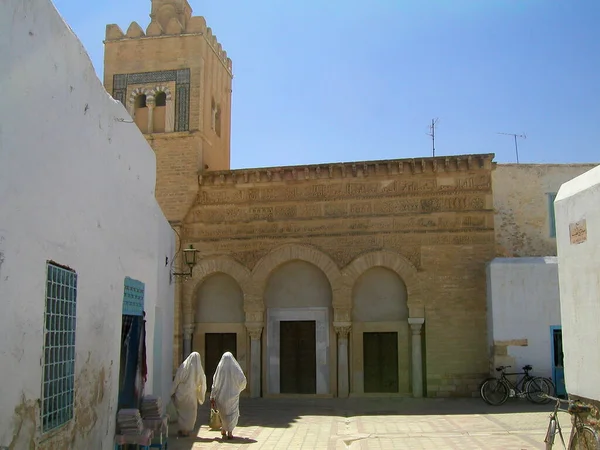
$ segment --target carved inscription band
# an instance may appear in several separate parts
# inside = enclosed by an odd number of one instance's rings
[[[305,185],[262,187],[229,186],[205,187],[200,192],[198,203],[202,205],[217,205],[261,201],[266,202],[271,201],[316,200],[333,200],[342,199],[394,197],[399,195],[404,196],[419,196],[430,193],[440,196],[455,195],[459,192],[478,191],[488,192],[491,188],[491,176],[489,174],[473,177],[452,179],[450,184],[445,184],[434,178],[417,180],[384,180],[373,182],[340,182],[328,184],[317,184],[309,183]]]

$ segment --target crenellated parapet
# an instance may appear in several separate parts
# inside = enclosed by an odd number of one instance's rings
[[[320,164],[294,166],[258,168],[208,172],[199,175],[199,184],[207,186],[214,185],[260,183],[330,179],[407,176],[422,174],[434,175],[438,173],[449,172],[470,172],[482,170],[488,171],[492,169],[494,154],[474,154],[466,155],[418,158],[340,163]]]
[[[202,35],[213,51],[226,67],[231,71],[233,63],[212,31],[207,25],[204,16],[192,16],[192,10],[187,0],[152,0],[151,21],[147,27],[145,32],[137,22],[132,22],[125,34],[117,24],[108,24],[106,30],[105,41],[111,41],[186,35]]]

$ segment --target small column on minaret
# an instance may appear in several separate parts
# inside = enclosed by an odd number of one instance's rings
[[[148,94],[146,102],[148,110],[148,123],[147,132],[148,134],[153,133],[153,114],[155,103],[154,95]]]
[[[412,372],[412,389],[413,397],[423,397],[423,376],[422,341],[421,330],[424,323],[424,318],[409,318],[408,321],[412,334],[411,338],[412,346],[412,360],[411,364]]]
[[[256,398],[260,397],[261,391],[261,338],[263,327],[263,323],[253,323],[251,324],[246,324],[251,341],[250,356],[250,369],[249,373],[250,377],[250,398]]]
[[[165,113],[165,132],[170,133],[174,131],[174,106],[173,101],[170,95],[167,95]]]
[[[347,398],[349,395],[349,373],[348,342],[348,338],[351,328],[351,323],[334,323],[334,328],[337,335],[337,346],[338,366],[337,370],[338,378],[338,398]]]
[[[192,336],[195,328],[194,324],[187,324],[183,326],[183,337],[184,335],[183,343],[183,361],[189,356],[191,352]]]

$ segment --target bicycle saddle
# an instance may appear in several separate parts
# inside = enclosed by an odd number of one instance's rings
[[[500,366],[495,369],[499,372],[500,372],[508,368],[513,367],[509,365],[506,366]]]
[[[532,370],[532,366],[531,365],[527,365],[523,367],[523,370],[526,371],[530,371]]]

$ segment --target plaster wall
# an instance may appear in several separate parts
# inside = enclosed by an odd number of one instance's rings
[[[511,371],[519,371],[525,364],[533,365],[533,374],[552,378],[552,355],[551,326],[561,325],[558,277],[558,262],[556,256],[544,258],[496,258],[489,263],[487,268],[488,288],[488,343],[490,347],[493,366],[504,365],[513,365]]]
[[[598,320],[600,311],[600,165],[582,175],[562,185],[555,201],[561,308],[566,389],[569,394],[600,401],[600,386],[598,382],[598,374],[600,367]]]
[[[229,275],[222,273],[216,273],[205,280],[199,287],[196,302],[196,323],[243,323],[245,319],[243,307],[243,293],[238,283]]]
[[[112,448],[117,401],[121,324],[124,278],[128,276],[145,283],[149,379],[146,391],[166,396],[170,378],[173,292],[169,280],[170,267],[165,260],[173,255],[173,234],[154,197],[156,167],[154,154],[135,125],[117,120],[130,118],[125,109],[108,95],[97,78],[86,51],[48,0],[6,0],[0,18],[0,53],[4,56],[0,69],[0,86],[4,107],[0,109],[0,291],[3,309],[0,319],[0,357],[2,372],[0,391],[0,445],[15,450],[61,448]],[[46,263],[49,259],[70,267],[78,273],[74,418],[56,431],[41,435],[39,403],[42,391]],[[165,335],[160,353],[153,348],[157,305]],[[163,355],[164,374],[158,386],[154,387],[154,356]]]
[[[406,321],[408,317],[408,311],[406,287],[398,275],[389,269],[381,267],[375,267],[370,269],[360,276],[355,285],[353,291],[353,297],[352,320],[356,322]]]
[[[496,255],[506,257],[545,256],[556,256],[556,242],[551,224],[551,195],[555,195],[563,183],[591,169],[596,164],[497,164],[492,173],[493,194],[495,215]]]

